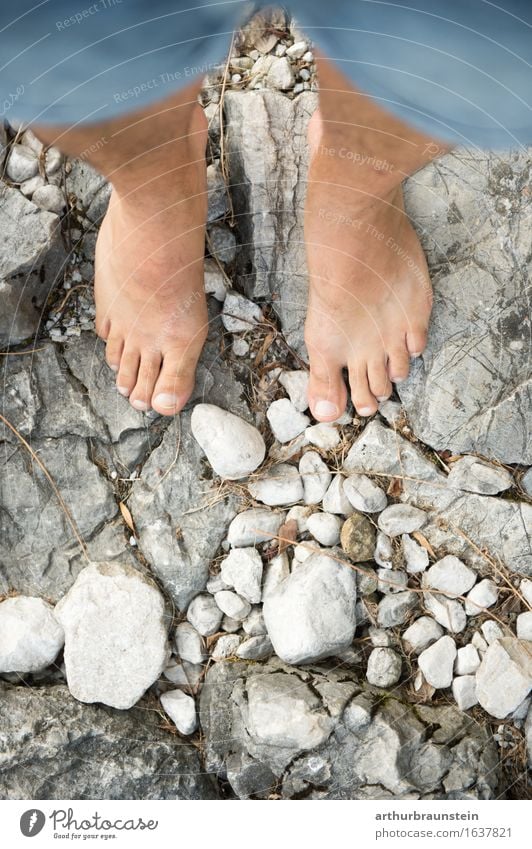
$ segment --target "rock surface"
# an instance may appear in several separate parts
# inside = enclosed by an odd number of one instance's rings
[[[84,704],[72,698],[65,686],[59,685],[42,688],[15,687],[0,683],[0,743],[3,755],[3,765],[0,780],[0,798],[5,799],[165,799],[216,799],[219,794],[216,782],[203,769],[196,749],[161,729],[159,716],[152,710],[119,711],[101,706]]]

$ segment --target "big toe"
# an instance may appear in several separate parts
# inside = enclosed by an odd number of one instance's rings
[[[162,368],[152,394],[151,407],[162,415],[170,416],[176,414],[184,407],[190,396],[194,387],[195,371],[198,356],[191,354],[184,354],[178,351],[172,351],[164,355]]]
[[[346,388],[342,376],[342,369],[340,365],[332,361],[321,361],[317,365],[310,357],[310,373],[308,393],[309,407],[315,419],[324,422],[335,421],[345,410],[347,397]]]

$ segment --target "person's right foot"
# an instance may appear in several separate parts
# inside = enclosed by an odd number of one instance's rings
[[[203,111],[197,107],[187,141],[179,147],[179,158],[166,157],[167,164],[155,178],[146,177],[145,185],[126,195],[119,196],[113,191],[97,242],[95,291],[97,332],[106,342],[106,361],[115,372],[118,391],[128,398],[135,409],[145,411],[151,408],[164,415],[172,415],[180,411],[190,396],[194,385],[196,364],[207,334],[207,315],[203,277],[205,226],[207,206],[205,149],[207,128]]]

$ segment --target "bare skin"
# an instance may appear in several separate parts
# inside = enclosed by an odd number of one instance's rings
[[[152,408],[164,415],[171,415],[182,409],[192,392],[197,361],[207,334],[207,313],[203,282],[203,261],[207,203],[205,151],[207,128],[203,112],[196,102],[196,85],[143,112],[130,115],[126,119],[77,131],[60,128],[35,128],[44,142],[56,144],[74,155],[79,155],[97,145],[99,138],[108,140],[102,148],[87,157],[114,185],[108,211],[101,225],[96,251],[95,295],[97,332],[106,342],[106,361],[116,373],[117,390],[140,412]]]
[[[309,301],[305,333],[310,362],[309,403],[314,416],[321,421],[332,421],[344,411],[348,394],[341,372],[347,366],[352,401],[358,413],[365,417],[377,412],[378,402],[390,396],[393,382],[400,382],[408,376],[410,357],[419,356],[425,347],[432,300],[431,286],[424,254],[403,206],[402,180],[446,149],[381,110],[372,100],[355,91],[339,71],[325,60],[320,60],[320,108],[310,121],[308,134],[311,153],[305,214],[305,235],[310,280]]]
[[[341,369],[347,366],[353,404],[362,416],[376,412],[378,400],[390,396],[391,384],[407,377],[410,356],[420,355],[425,345],[431,302],[430,283],[423,254],[415,233],[403,210],[401,180],[447,149],[397,120],[355,89],[334,66],[320,58],[320,108],[309,124],[309,141],[312,148],[305,216],[305,232],[310,279],[309,303],[305,335],[310,361],[309,406],[319,421],[332,421],[344,411],[347,395]],[[78,129],[43,127],[34,128],[45,144],[56,144],[68,153],[86,158],[113,183],[113,194],[96,243],[96,331],[106,342],[106,360],[116,374],[117,388],[138,411],[152,409],[169,416],[180,411],[192,393],[196,365],[207,333],[207,314],[203,283],[204,232],[206,215],[206,120],[197,102],[199,82],[146,109],[108,123]]]

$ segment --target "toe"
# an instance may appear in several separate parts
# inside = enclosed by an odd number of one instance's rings
[[[123,348],[123,338],[120,336],[114,336],[111,334],[107,341],[105,355],[107,363],[113,371],[118,372]]]
[[[378,406],[375,398],[370,389],[368,379],[367,365],[366,361],[362,360],[353,362],[349,367],[349,378],[352,400],[358,414],[364,417],[372,416],[377,410]]]
[[[390,349],[388,356],[388,372],[390,380],[395,383],[399,383],[407,378],[409,370],[409,353],[406,347],[406,344],[402,344]]]
[[[381,359],[368,362],[367,370],[369,389],[377,401],[381,401],[387,399],[390,395],[392,391],[392,387],[387,370],[384,355]]]
[[[342,367],[333,361],[328,361],[320,357],[309,355],[310,365],[310,372],[308,393],[309,409],[316,420],[324,422],[333,421],[341,415],[345,410],[347,398],[347,392],[342,376]]]
[[[116,382],[118,392],[128,398],[137,382],[140,359],[140,354],[138,350],[132,349],[125,349],[121,357]]]
[[[417,329],[408,332],[406,338],[409,355],[412,357],[420,356],[423,352],[427,343],[427,332],[423,329]]]
[[[96,315],[95,326],[96,334],[104,341],[108,339],[111,323],[108,318],[100,319],[99,315]]]
[[[182,355],[178,352],[165,354],[161,371],[155,386],[151,400],[151,407],[162,415],[174,415],[182,409],[188,400],[194,387],[195,369],[197,361],[196,357]]]
[[[144,352],[141,355],[137,379],[134,387],[130,394],[129,399],[132,406],[139,411],[146,411],[150,409],[152,393],[154,387],[160,372],[161,364],[161,355],[158,353]]]

